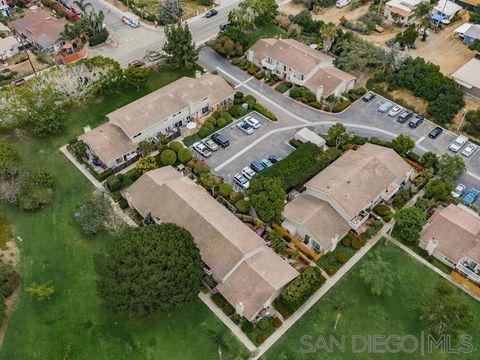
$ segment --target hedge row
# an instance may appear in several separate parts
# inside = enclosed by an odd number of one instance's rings
[[[284,305],[292,310],[298,309],[311,295],[317,291],[326,280],[323,276],[320,268],[314,266],[310,266],[288,285],[281,295],[281,300]]]

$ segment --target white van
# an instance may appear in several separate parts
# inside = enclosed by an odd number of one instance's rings
[[[351,0],[338,0],[336,3],[336,7],[338,8],[342,8],[350,4],[351,2]]]
[[[137,16],[129,12],[125,12],[122,17],[122,21],[126,24],[134,28],[139,27],[139,21]]]

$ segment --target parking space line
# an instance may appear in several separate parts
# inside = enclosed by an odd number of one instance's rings
[[[418,140],[417,139],[416,145],[418,145],[427,137],[424,136],[422,137]]]

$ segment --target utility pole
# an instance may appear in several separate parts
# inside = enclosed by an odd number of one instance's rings
[[[20,43],[23,50],[27,57],[33,71],[34,76],[37,76],[37,74],[33,64],[29,55],[28,51],[25,46],[23,38],[24,37],[15,30],[13,30],[13,33],[15,37]]]

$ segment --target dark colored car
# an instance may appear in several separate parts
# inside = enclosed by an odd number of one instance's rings
[[[369,102],[375,98],[376,96],[376,94],[372,92],[369,92],[362,97],[362,98],[364,102]]]
[[[256,160],[255,160],[251,162],[250,167],[253,170],[258,173],[265,169],[267,167],[260,162]]]
[[[211,136],[211,138],[212,140],[223,148],[225,148],[229,146],[229,141],[227,137],[224,134],[220,133],[216,133]]]
[[[398,122],[403,123],[404,123],[413,116],[413,112],[406,110],[408,111],[404,111],[397,119]]]
[[[206,18],[210,18],[218,14],[218,11],[216,9],[212,9],[208,11],[205,15]]]
[[[279,161],[278,157],[275,155],[271,155],[268,157],[268,161],[269,159],[272,164],[273,164]]]
[[[26,80],[23,78],[19,79],[18,79],[11,82],[11,84],[16,86],[20,86],[26,83]]]
[[[408,123],[409,127],[413,128],[417,128],[423,121],[423,117],[422,117],[418,115],[414,115],[416,116]]]
[[[429,133],[429,137],[433,139],[437,138],[443,131],[443,128],[442,128],[438,126],[436,127]]]

